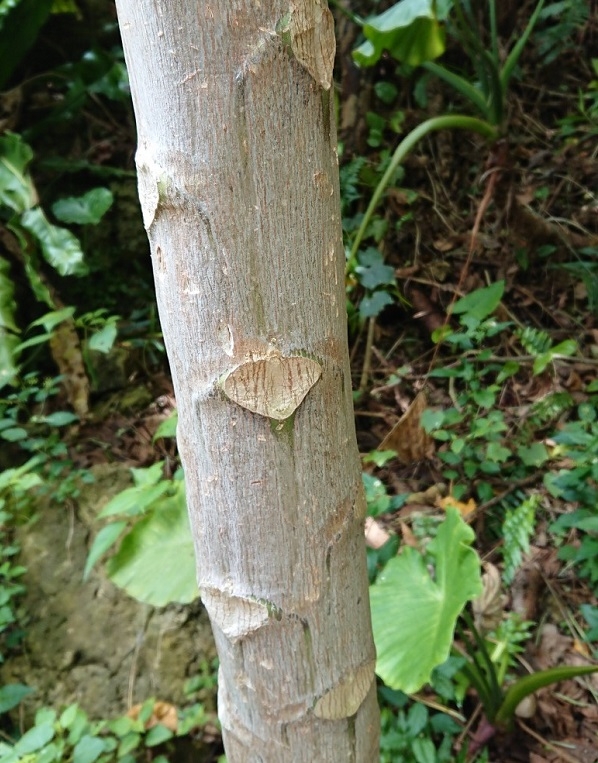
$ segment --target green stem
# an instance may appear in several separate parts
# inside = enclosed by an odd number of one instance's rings
[[[498,134],[494,126],[485,121],[472,117],[461,115],[444,115],[426,120],[409,133],[397,146],[387,169],[378,184],[373,194],[355,238],[349,256],[348,264],[353,267],[356,263],[357,253],[374,212],[383,194],[390,182],[397,168],[419,141],[432,132],[444,129],[461,129],[470,130],[478,133],[490,141],[495,140]]]
[[[470,82],[465,78],[453,72],[442,65],[432,61],[429,61],[422,64],[423,68],[443,80],[473,104],[488,122],[491,113],[484,95]]]
[[[538,4],[529,20],[523,33],[509,54],[501,72],[500,79],[503,90],[503,94],[505,93],[514,68],[518,61],[524,47],[537,21],[544,4],[545,0],[539,0]]]

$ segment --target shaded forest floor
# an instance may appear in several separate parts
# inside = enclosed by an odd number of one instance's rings
[[[370,480],[365,482],[373,522],[368,534],[374,567],[381,540],[394,536],[405,544],[420,545],[427,521],[442,517],[446,505],[456,505],[476,532],[476,547],[491,579],[493,568],[504,581],[480,609],[481,618],[512,611],[533,624],[518,659],[521,671],[579,662],[594,656],[598,639],[598,548],[594,542],[596,515],[588,501],[597,494],[598,433],[595,394],[598,390],[598,71],[592,67],[591,51],[597,51],[598,29],[595,18],[551,62],[532,49],[510,96],[507,142],[491,151],[477,138],[462,132],[442,132],[428,138],[411,154],[377,213],[378,234],[369,242],[393,271],[393,279],[377,291],[388,294],[388,307],[360,321],[359,304],[373,295],[360,270],[347,275],[357,438]],[[341,38],[339,47],[341,172],[345,231],[350,238],[376,184],[385,152],[394,148],[399,136],[430,116],[453,108],[451,97],[437,82],[429,81],[425,108],[414,99],[416,75],[400,80],[395,64],[384,58],[375,70],[356,74],[343,57],[352,44]],[[162,458],[177,460],[173,447],[153,444],[156,427],[176,405],[166,367],[148,339],[150,322],[123,316],[120,343],[126,357],[123,379],[140,392],[123,400],[123,390],[96,387],[93,413],[68,443],[74,466],[82,468],[115,460],[142,467]],[[514,734],[491,740],[489,760],[499,762],[598,761],[598,682],[585,678],[540,691],[531,717],[517,719]],[[122,280],[130,284],[125,294],[114,284],[119,272],[102,273],[91,302],[123,314],[123,300],[147,301],[150,281],[140,219],[127,181],[115,180],[120,219],[111,216],[108,236],[126,238],[135,251]],[[130,114],[117,127],[94,103],[81,116],[76,140],[61,134],[63,157],[77,162],[82,157],[131,170],[135,139]],[[517,543],[504,537],[504,518],[527,501],[534,503],[530,531],[520,528],[529,547],[516,565],[511,554]],[[484,300],[458,303],[463,297],[504,281],[495,309],[485,314]],[[465,698],[463,736],[475,733],[480,714],[473,696]],[[559,519],[579,510],[590,534]],[[30,91],[24,113],[30,116],[39,105],[41,96]],[[578,476],[566,489],[553,481],[566,470]],[[421,700],[442,705],[446,699],[431,691],[422,693]],[[397,87],[392,99],[380,98],[382,82]],[[52,158],[53,152],[40,139],[37,159]],[[581,605],[597,618],[591,623],[581,615]],[[37,182],[41,188],[50,175],[44,169]],[[77,303],[76,287],[63,300]],[[558,433],[567,433],[564,450]],[[570,547],[568,560],[558,550]]]

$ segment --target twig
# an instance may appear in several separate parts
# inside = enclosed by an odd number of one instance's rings
[[[371,364],[371,360],[373,344],[375,324],[375,318],[370,316],[368,326],[362,371],[358,390],[360,394],[364,393],[367,387]]]
[[[549,750],[559,756],[559,758],[567,763],[582,763],[579,759],[571,756],[547,740],[539,734],[527,726],[521,719],[517,719],[517,722],[521,729]]]

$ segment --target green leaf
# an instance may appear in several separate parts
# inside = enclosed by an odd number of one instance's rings
[[[391,504],[391,500],[387,493],[385,485],[377,478],[367,473],[362,473],[362,478],[366,499],[368,516],[377,516],[384,513],[389,510]]]
[[[0,139],[0,204],[8,207],[19,215],[37,203],[37,195],[34,186],[27,168],[33,156],[32,150],[22,139],[19,135],[7,132]]]
[[[444,422],[445,418],[445,412],[441,409],[426,408],[422,414],[420,421],[421,425],[428,434],[440,428]]]
[[[172,483],[167,480],[162,480],[156,485],[142,485],[126,489],[118,494],[105,505],[98,515],[98,518],[104,518],[117,515],[126,516],[135,516],[144,513],[149,506],[160,498],[171,489]]]
[[[487,287],[481,288],[474,291],[457,301],[453,307],[453,313],[463,315],[464,318],[482,321],[494,311],[500,302],[504,292],[505,284],[504,279]]]
[[[121,741],[119,746],[117,755],[119,759],[124,757],[129,753],[136,749],[139,745],[141,741],[141,735],[135,732],[131,732],[124,737]]]
[[[79,240],[69,231],[64,228],[52,225],[47,219],[42,209],[37,207],[23,213],[21,220],[22,226],[39,242],[44,259],[63,276],[79,276],[87,274],[87,267],[84,262],[84,257]]]
[[[34,726],[30,729],[19,739],[14,748],[17,753],[22,756],[36,751],[40,749],[53,739],[54,735],[54,729],[53,724],[49,722],[45,722]]]
[[[15,707],[28,695],[32,693],[35,689],[22,684],[6,684],[0,688],[0,714],[3,714]]]
[[[91,336],[88,343],[88,349],[106,354],[111,350],[114,344],[118,330],[115,322],[109,322],[102,328]]]
[[[432,579],[422,554],[410,547],[405,547],[399,556],[390,560],[370,590],[374,636],[378,655],[377,672],[387,685],[407,693],[413,693],[429,680],[433,669],[445,661],[449,655],[456,620],[466,602],[482,592],[479,558],[471,546],[475,534],[455,509],[449,508],[444,522],[439,526],[437,536],[428,546],[428,551],[435,559],[436,575]]]
[[[368,20],[362,29],[367,41],[354,51],[353,56],[357,64],[363,66],[373,66],[378,60],[385,49],[399,61],[415,66],[434,59],[441,55],[445,49],[445,32],[441,22],[445,20],[451,3],[434,0],[401,0],[383,13]]]
[[[79,418],[76,414],[66,411],[57,411],[43,417],[43,421],[44,423],[54,427],[60,427],[69,425],[79,420]]]
[[[77,715],[78,707],[77,703],[71,703],[61,714],[59,720],[60,725],[65,729],[69,728],[74,721]]]
[[[90,735],[84,735],[76,745],[73,752],[73,763],[94,763],[101,755],[105,748],[104,740]]]
[[[62,199],[52,204],[52,211],[56,218],[62,222],[69,224],[90,224],[97,225],[112,205],[114,198],[112,192],[105,187],[93,188],[81,196]]]
[[[507,460],[512,455],[510,450],[508,448],[497,442],[491,442],[487,444],[486,453],[486,457],[491,461],[501,463]]]
[[[119,551],[108,563],[107,568],[110,579],[134,598],[154,606],[164,606],[172,602],[187,603],[197,598],[199,594],[197,587],[194,549],[188,520],[183,482],[179,482],[176,494],[169,499],[162,501],[150,515],[140,520],[122,542]]]
[[[45,747],[42,751],[36,754],[35,763],[57,763],[63,760],[62,747],[54,743],[51,743]]]
[[[174,410],[169,416],[168,418],[161,422],[156,431],[153,438],[153,442],[161,438],[172,438],[176,437],[176,432],[178,420],[178,411]]]
[[[60,323],[70,319],[74,315],[75,309],[74,307],[67,307],[57,310],[49,311],[31,323],[29,329],[42,325],[47,333],[51,333]]]
[[[27,431],[20,427],[12,427],[2,430],[1,435],[2,438],[10,442],[16,442],[27,439],[28,435]]]
[[[534,467],[540,467],[550,458],[546,446],[540,442],[536,442],[528,446],[519,446],[517,449],[517,454],[525,466]]]
[[[146,747],[151,747],[159,745],[173,737],[173,731],[160,724],[158,724],[151,728],[146,735],[145,742]]]
[[[360,264],[355,269],[360,283],[366,288],[371,290],[375,289],[379,286],[396,284],[395,273],[394,268],[385,264],[382,253],[378,250],[372,247],[360,253],[358,259]]]
[[[382,468],[386,463],[396,458],[397,452],[393,450],[375,450],[364,456],[362,461],[365,463],[374,463],[378,468]]]
[[[15,381],[17,375],[16,350],[20,340],[18,335],[19,331],[16,321],[16,302],[14,298],[14,284],[10,271],[10,263],[4,258],[0,256],[0,388]]]
[[[473,392],[472,396],[476,404],[483,408],[489,408],[493,407],[496,399],[496,392],[492,389],[481,389]]]
[[[362,319],[378,316],[386,306],[393,304],[393,300],[390,294],[385,291],[378,290],[367,296],[362,299],[359,308],[359,312]]]
[[[88,555],[85,566],[83,576],[83,581],[87,580],[91,571],[97,562],[106,552],[110,548],[114,545],[126,527],[128,522],[122,521],[118,521],[107,525],[100,530],[94,540]]]
[[[551,352],[555,355],[559,355],[569,357],[573,356],[578,350],[578,345],[576,341],[571,339],[568,339],[551,348]]]

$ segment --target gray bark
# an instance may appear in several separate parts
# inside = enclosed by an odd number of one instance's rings
[[[152,253],[158,305],[179,408],[178,443],[186,474],[189,513],[196,546],[199,587],[214,630],[220,660],[219,711],[229,763],[347,761],[371,763],[377,759],[378,717],[363,533],[365,507],[355,438],[348,357],[335,126],[330,85],[334,39],[328,9],[317,0],[118,0],[117,4],[138,129],[137,161],[140,197]]]

